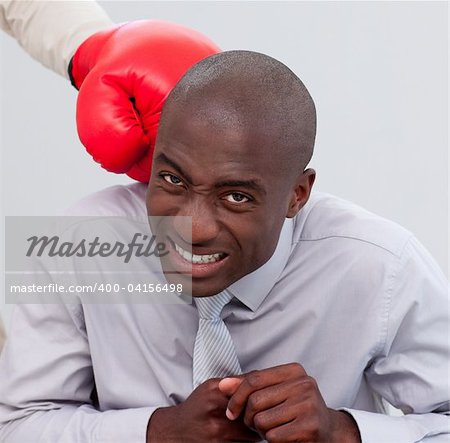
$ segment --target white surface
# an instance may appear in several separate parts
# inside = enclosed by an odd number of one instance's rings
[[[317,188],[356,202],[372,211],[398,222],[413,231],[447,273],[448,221],[447,43],[448,7],[444,2],[143,2],[107,2],[102,4],[115,21],[151,18],[175,21],[198,29],[213,39],[224,49],[250,49],[264,52],[284,62],[303,79],[315,100],[318,111],[318,137],[312,165],[318,172]],[[78,141],[74,121],[76,93],[65,80],[45,69],[26,55],[11,38],[1,35],[1,122],[3,211],[7,215],[55,215],[82,196],[112,184],[132,182],[127,178],[106,173],[91,161]]]

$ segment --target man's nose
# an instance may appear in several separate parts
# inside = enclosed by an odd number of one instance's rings
[[[193,244],[203,244],[215,239],[217,237],[219,230],[219,225],[216,216],[214,207],[210,202],[197,199],[193,199],[181,208],[174,221],[174,226],[177,233],[186,243]]]

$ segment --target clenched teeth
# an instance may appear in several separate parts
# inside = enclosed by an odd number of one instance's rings
[[[192,264],[211,263],[218,261],[226,255],[222,253],[199,255],[193,254],[183,249],[175,243],[175,248],[179,255],[183,257],[186,260],[192,263]]]

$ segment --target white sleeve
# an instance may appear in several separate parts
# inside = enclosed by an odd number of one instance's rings
[[[377,355],[366,373],[366,377],[373,390],[397,408],[404,412],[405,416],[397,417],[368,412],[346,409],[354,418],[358,425],[363,443],[438,443],[450,441],[449,358],[450,352],[449,319],[449,288],[447,280],[433,259],[418,241],[413,237],[406,246],[395,267],[388,288],[388,302],[384,314],[388,319],[383,348]]]
[[[64,77],[68,78],[67,68],[71,58],[78,47],[85,39],[98,31],[111,27],[113,23],[104,10],[93,0],[76,1],[6,0],[0,0],[0,27],[15,38],[22,47],[34,58],[46,66]]]
[[[0,314],[0,354],[3,348],[6,337],[5,329],[4,328],[2,319]]]
[[[0,360],[0,442],[82,443],[110,443],[114,442],[145,443],[148,421],[156,407],[145,407],[100,411],[94,407],[90,398],[94,383],[94,377],[83,313],[81,305],[73,304],[32,304],[15,306],[9,336]]]

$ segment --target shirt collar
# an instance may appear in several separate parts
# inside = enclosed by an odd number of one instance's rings
[[[228,287],[227,290],[233,294],[237,299],[253,311],[256,311],[266,297],[274,286],[286,265],[290,255],[294,228],[294,219],[290,218],[286,218],[283,225],[276,249],[271,258],[262,266],[251,273],[246,275]]]

